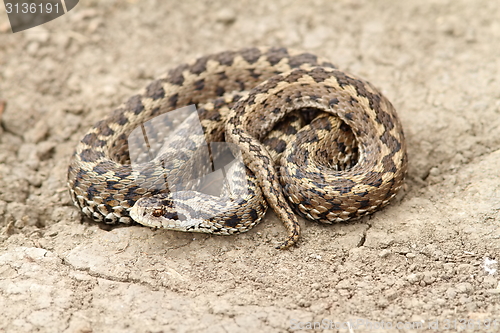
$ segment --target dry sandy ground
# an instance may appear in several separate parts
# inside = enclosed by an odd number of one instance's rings
[[[496,260],[500,260],[500,48],[500,7],[496,0],[326,1],[198,1],[84,1],[68,14],[40,27],[12,35],[4,8],[0,10],[0,99],[7,102],[0,119],[0,332],[284,332],[307,328],[315,322],[323,323],[317,331],[339,332],[403,332],[462,331],[488,331],[500,331],[500,291]],[[71,203],[66,186],[66,171],[71,152],[90,126],[140,88],[172,66],[207,53],[256,45],[276,45],[303,49],[330,58],[342,68],[368,79],[382,90],[397,108],[403,123],[409,147],[410,170],[403,193],[386,209],[357,223],[326,225],[303,221],[303,234],[298,246],[284,252],[273,249],[286,234],[283,226],[271,212],[259,226],[244,235],[228,237],[179,233],[136,226],[104,230],[97,224],[84,221]]]

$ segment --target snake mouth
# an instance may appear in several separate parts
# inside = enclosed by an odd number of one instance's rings
[[[165,218],[163,219],[173,220],[184,221],[188,219],[184,214],[176,212],[177,211],[169,211],[163,208],[144,208],[146,209],[142,209],[142,214],[140,214],[144,217],[148,215],[149,213],[150,215],[156,218]]]

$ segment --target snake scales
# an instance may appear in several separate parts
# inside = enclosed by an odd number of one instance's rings
[[[372,213],[388,204],[402,185],[407,167],[406,147],[402,127],[391,103],[370,83],[339,70],[329,62],[310,54],[279,48],[249,48],[236,51],[228,51],[202,57],[191,63],[178,66],[150,84],[89,130],[77,147],[68,169],[68,183],[74,204],[87,216],[105,223],[132,223],[130,212],[140,224],[177,230],[224,234],[232,234],[246,231],[259,222],[269,204],[283,222],[288,232],[288,237],[278,248],[286,248],[297,242],[300,232],[298,221],[290,206],[301,216],[326,223],[338,222]],[[237,200],[231,197],[224,203],[204,195],[188,195],[185,200],[197,201],[216,200],[198,209],[220,205],[226,209],[225,213],[203,219],[192,219],[184,213],[172,211],[170,193],[161,194],[156,188],[139,185],[132,176],[127,139],[132,130],[148,120],[166,112],[191,104],[197,105],[205,132],[212,134],[211,140],[218,141],[224,139],[239,146],[246,166],[246,175],[235,173],[234,177],[247,177],[250,196]],[[282,138],[273,131],[277,123],[295,115],[301,116],[305,126],[293,135],[295,142],[286,136]],[[263,139],[274,143],[279,148],[267,148],[262,144]],[[273,149],[280,153],[278,160],[270,153]]]

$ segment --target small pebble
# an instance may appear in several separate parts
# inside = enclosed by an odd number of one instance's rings
[[[384,258],[388,257],[391,253],[391,251],[387,249],[385,249],[381,251],[380,250],[379,257]]]
[[[414,273],[407,276],[408,283],[409,282],[413,284],[417,283],[422,280],[422,276],[423,275]]]

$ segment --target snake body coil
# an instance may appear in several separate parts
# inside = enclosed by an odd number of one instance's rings
[[[68,171],[68,183],[73,201],[89,218],[108,223],[132,223],[131,218],[144,225],[183,231],[229,234],[247,231],[261,220],[267,207],[262,194],[288,229],[288,239],[278,247],[287,248],[298,240],[300,231],[298,221],[290,206],[303,217],[327,223],[343,221],[372,213],[388,204],[402,185],[407,167],[406,147],[402,127],[390,102],[369,83],[337,69],[334,65],[311,54],[291,51],[281,48],[250,48],[237,51],[229,51],[203,57],[189,64],[179,66],[153,82],[93,127],[77,146]],[[197,105],[205,132],[214,141],[226,140],[240,147],[247,170],[233,173],[233,177],[247,179],[248,197],[236,199],[230,196],[222,198],[191,194],[185,195],[186,207],[173,212],[171,192],[162,193],[147,176],[141,183],[132,175],[127,137],[136,127],[158,115],[191,104]],[[304,126],[291,136],[280,136],[276,126],[299,114]],[[200,212],[219,206],[225,214],[195,215],[190,207],[196,206]],[[152,171],[148,176],[162,177]]]

